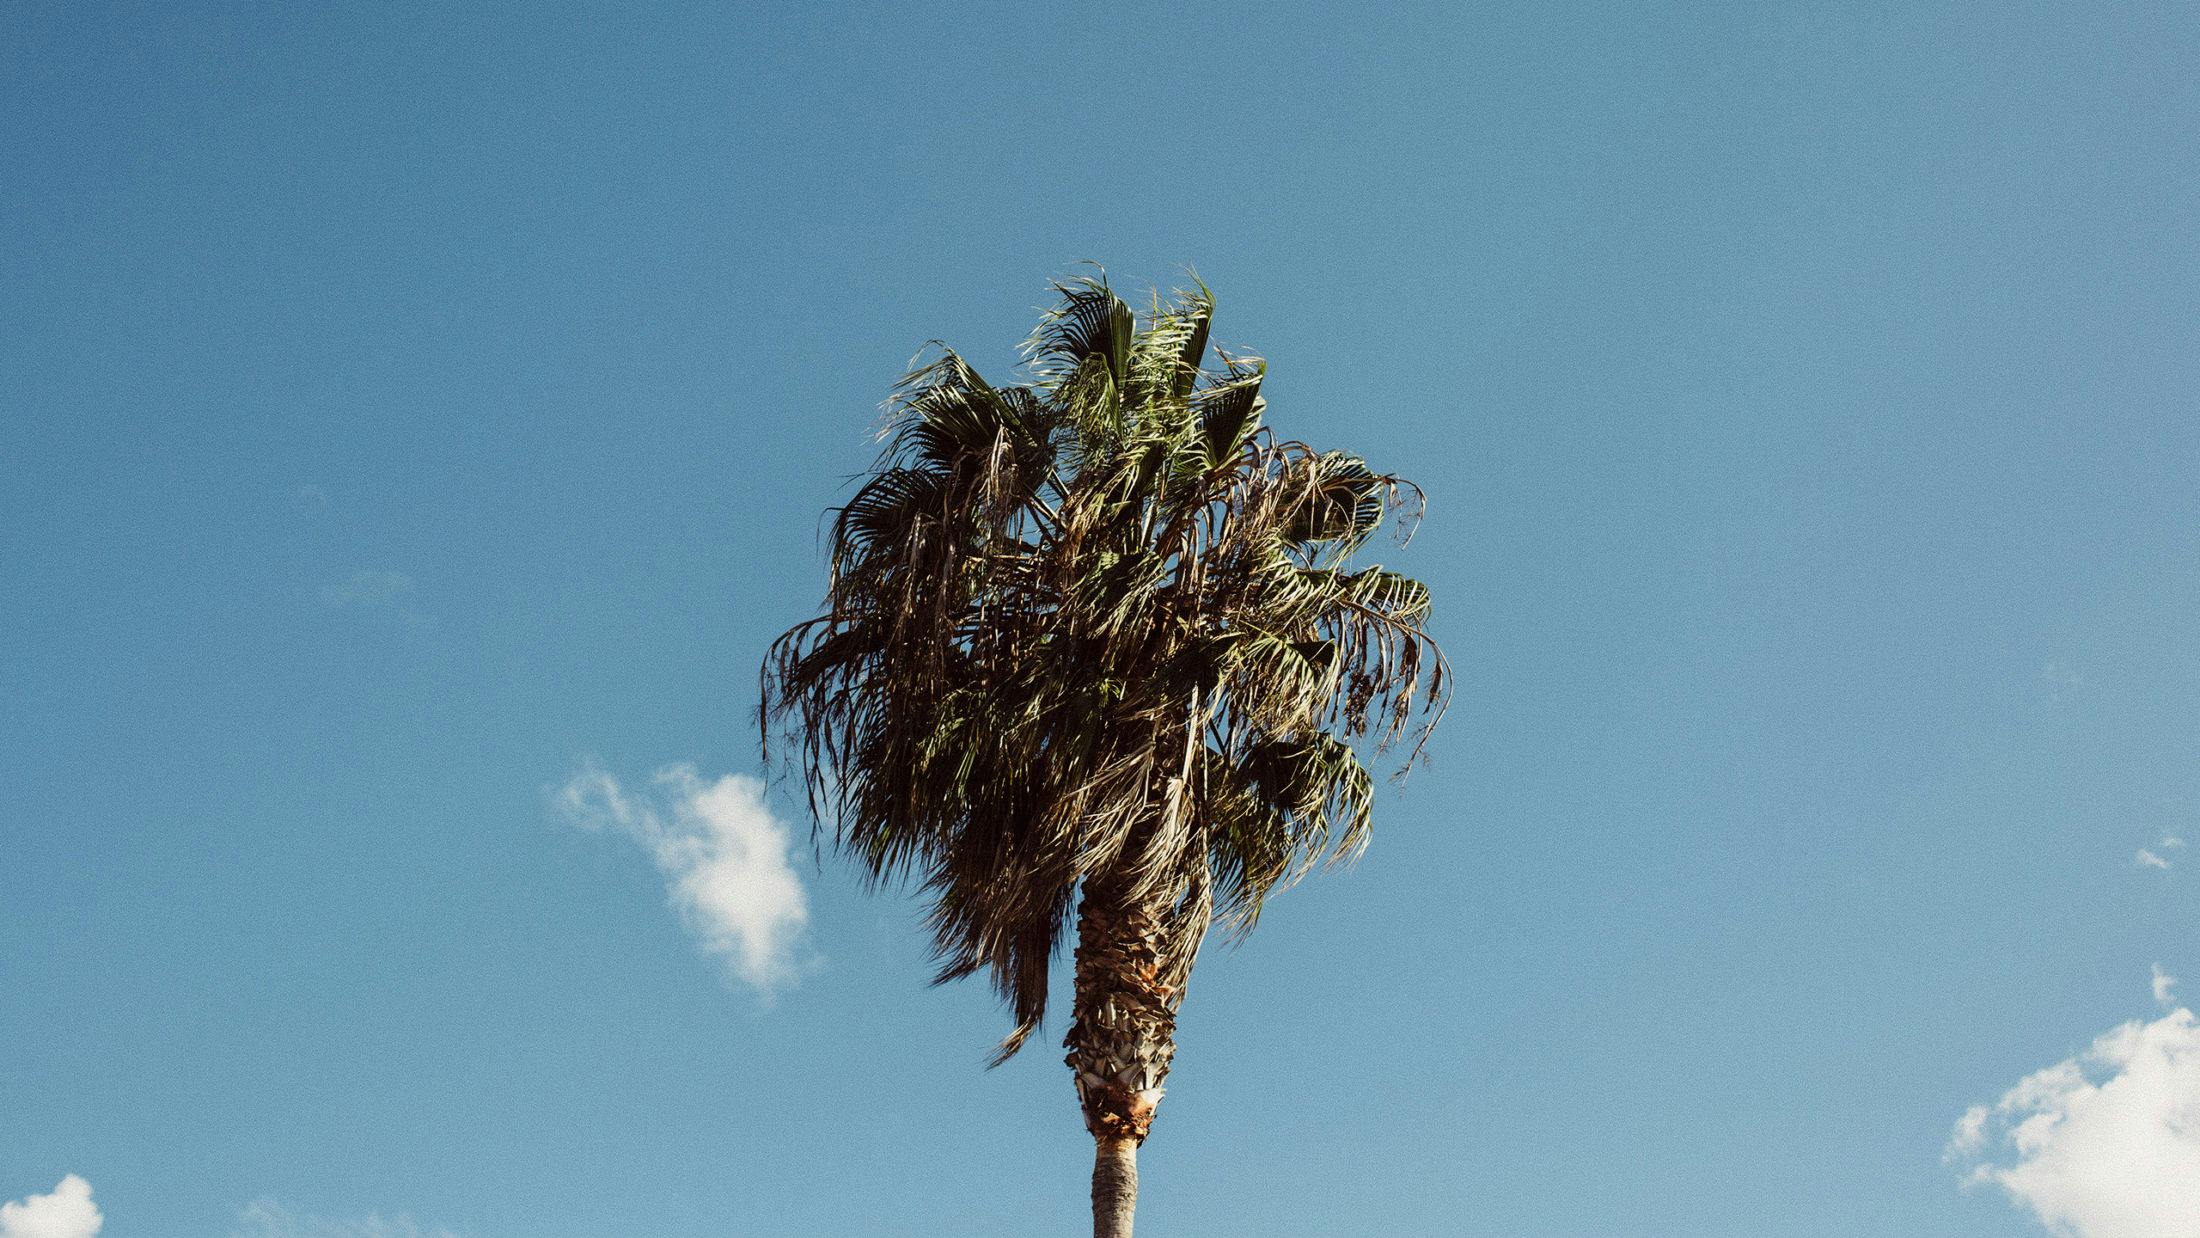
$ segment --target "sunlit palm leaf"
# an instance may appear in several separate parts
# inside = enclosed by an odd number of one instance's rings
[[[1348,561],[1396,508],[1415,515],[1420,492],[1354,457],[1275,438],[1264,426],[1263,363],[1209,351],[1213,301],[1204,287],[1155,305],[1142,324],[1098,275],[1058,284],[1059,301],[1025,345],[1029,382],[996,388],[945,348],[898,386],[881,460],[831,522],[832,581],[823,614],[780,637],[764,669],[763,720],[785,738],[820,826],[878,882],[914,877],[929,895],[941,979],[989,973],[1016,1021],[1001,1056],[1013,1053],[1046,1014],[1048,965],[1060,948],[1080,892],[1101,886],[1161,919],[1163,980],[1179,986],[1214,916],[1248,931],[1267,897],[1323,860],[1355,856],[1368,841],[1373,783],[1358,749],[1422,743],[1450,691],[1442,655],[1426,633],[1430,598],[1418,581]]]

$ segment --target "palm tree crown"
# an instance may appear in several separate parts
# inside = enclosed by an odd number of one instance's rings
[[[1358,750],[1422,746],[1448,695],[1445,660],[1426,632],[1430,595],[1418,581],[1350,560],[1394,511],[1407,533],[1420,514],[1420,491],[1352,456],[1278,438],[1262,426],[1264,363],[1209,347],[1213,302],[1205,287],[1155,303],[1142,321],[1096,277],[1055,285],[1061,299],[1024,346],[1029,382],[994,387],[945,347],[897,388],[880,460],[832,523],[830,580],[824,612],[781,635],[764,662],[761,726],[784,726],[813,814],[877,881],[915,875],[928,891],[941,981],[988,971],[1015,1018],[995,1060],[1015,1054],[1046,1014],[1050,965],[1076,912],[1075,1004],[1065,1045],[1096,1157],[1092,1191],[1096,1236],[1130,1238],[1137,1189],[1136,1148],[1146,1138],[1174,1052],[1175,1016],[1197,951],[1217,917],[1239,934],[1253,927],[1266,897],[1323,860],[1355,856],[1368,841],[1373,783]]]
[[[762,721],[786,726],[816,816],[876,880],[914,874],[929,891],[942,981],[988,970],[1016,1020],[996,1060],[1014,1054],[1046,1013],[1049,970],[1082,883],[1155,915],[1160,984],[1178,992],[1215,917],[1241,934],[1252,927],[1266,898],[1322,859],[1355,856],[1368,842],[1372,781],[1354,746],[1421,748],[1448,695],[1445,662],[1426,632],[1430,594],[1417,580],[1348,562],[1394,510],[1408,533],[1421,508],[1419,489],[1345,454],[1277,438],[1262,426],[1264,362],[1209,347],[1213,300],[1205,287],[1156,302],[1142,323],[1099,277],[1055,285],[1060,301],[1024,346],[1030,382],[995,387],[945,347],[898,386],[877,465],[831,524],[831,580],[823,613],[782,635],[766,661]]]

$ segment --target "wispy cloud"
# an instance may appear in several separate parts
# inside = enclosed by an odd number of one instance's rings
[[[2066,692],[2085,685],[2086,681],[2081,675],[2059,660],[2050,660],[2040,667],[2039,680],[2047,686],[2049,703],[2059,703]]]
[[[2200,1027],[2191,1011],[2179,1007],[2151,1022],[2134,1021],[2099,1036],[2085,1052],[2024,1078],[1991,1106],[1974,1106],[1957,1121],[1944,1158],[1970,1166],[1966,1183],[1997,1185],[2052,1232],[2071,1238],[2193,1238],[2200,1233],[2200,1122]],[[2154,969],[2154,996],[2167,1005],[2172,979]]]
[[[753,777],[729,774],[706,782],[692,765],[678,764],[659,770],[646,791],[630,795],[613,776],[590,764],[555,792],[556,806],[569,821],[588,829],[612,828],[627,835],[648,853],[665,876],[670,900],[707,953],[723,958],[732,978],[768,995],[797,976],[797,954],[808,915],[806,892],[789,859],[790,835],[765,804],[763,782]]]
[[[2176,978],[2165,972],[2158,963],[2152,966],[2151,986],[2154,999],[2158,1005],[2167,1010],[2174,1008],[2174,988],[2177,982]]]
[[[430,626],[434,620],[416,604],[416,585],[410,577],[400,572],[376,569],[355,571],[345,582],[324,587],[319,594],[321,602],[329,608],[394,619],[408,627],[419,628]]]
[[[90,1184],[81,1176],[71,1173],[62,1179],[50,1193],[29,1195],[23,1200],[0,1204],[0,1238],[92,1238],[102,1229],[103,1217],[93,1201]]]
[[[2169,871],[2173,866],[2173,854],[2186,846],[2185,840],[2174,834],[2165,833],[2153,847],[2142,847],[2135,852],[2135,864],[2140,867]]]
[[[231,1238],[460,1238],[453,1231],[439,1227],[424,1227],[402,1215],[388,1220],[376,1215],[359,1219],[337,1220],[291,1213],[271,1200],[260,1200],[246,1207],[240,1217],[242,1228],[233,1231]]]

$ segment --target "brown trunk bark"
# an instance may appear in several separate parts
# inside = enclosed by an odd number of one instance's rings
[[[1092,1189],[1092,1202],[1095,1238],[1132,1238],[1137,1191],[1136,1141],[1125,1139],[1097,1139]]]
[[[1080,905],[1073,1019],[1065,1042],[1086,1125],[1096,1142],[1093,1200],[1096,1238],[1129,1238],[1137,1194],[1136,1148],[1147,1137],[1174,1051],[1174,1023],[1181,992],[1163,980],[1164,923],[1156,908],[1138,906],[1120,892],[1104,886],[1087,889]]]

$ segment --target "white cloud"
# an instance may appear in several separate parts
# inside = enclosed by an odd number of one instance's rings
[[[454,1232],[443,1228],[426,1228],[401,1215],[393,1219],[384,1219],[377,1215],[354,1220],[335,1220],[293,1214],[271,1200],[260,1200],[244,1208],[240,1219],[244,1227],[233,1232],[232,1238],[459,1238]]]
[[[322,603],[329,608],[391,617],[409,627],[420,628],[432,625],[433,619],[419,609],[415,601],[416,589],[414,581],[403,573],[385,570],[361,570],[353,573],[344,583],[325,587],[319,593]]]
[[[1986,1124],[1990,1116],[1990,1110],[1984,1105],[1973,1105],[1959,1118],[1944,1156],[1946,1160],[1974,1156],[1984,1143]]]
[[[2029,1075],[1991,1106],[1975,1106],[1957,1121],[1947,1149],[1947,1160],[1971,1164],[1967,1183],[1996,1185],[2061,1238],[2200,1238],[2200,1025],[2190,1010],[2178,1008],[2151,1022],[2132,1021],[2097,1038],[2086,1052]],[[2156,995],[2165,996],[2169,979],[2156,968]]]
[[[2167,870],[2172,867],[2171,862],[2167,859],[2153,850],[2142,848],[2135,853],[2135,862],[2138,866],[2163,870]]]
[[[2041,666],[2039,675],[2040,681],[2048,686],[2050,703],[2060,703],[2066,691],[2085,685],[2084,677],[2060,661],[2050,660]]]
[[[85,1179],[74,1173],[63,1178],[49,1195],[28,1195],[24,1200],[0,1204],[0,1238],[92,1238],[102,1229],[103,1217],[92,1199],[91,1187]]]
[[[765,804],[763,782],[753,777],[727,774],[707,783],[692,765],[676,764],[658,771],[648,792],[630,796],[614,777],[591,764],[556,792],[556,802],[567,819],[587,829],[617,828],[646,850],[666,877],[670,900],[707,953],[723,957],[733,978],[766,993],[792,980],[807,914],[807,895],[789,859],[790,835]]]
[[[2152,966],[2151,986],[2154,1000],[2166,1010],[2174,1007],[2173,989],[2177,982],[2175,978],[2164,971],[2158,963]]]

